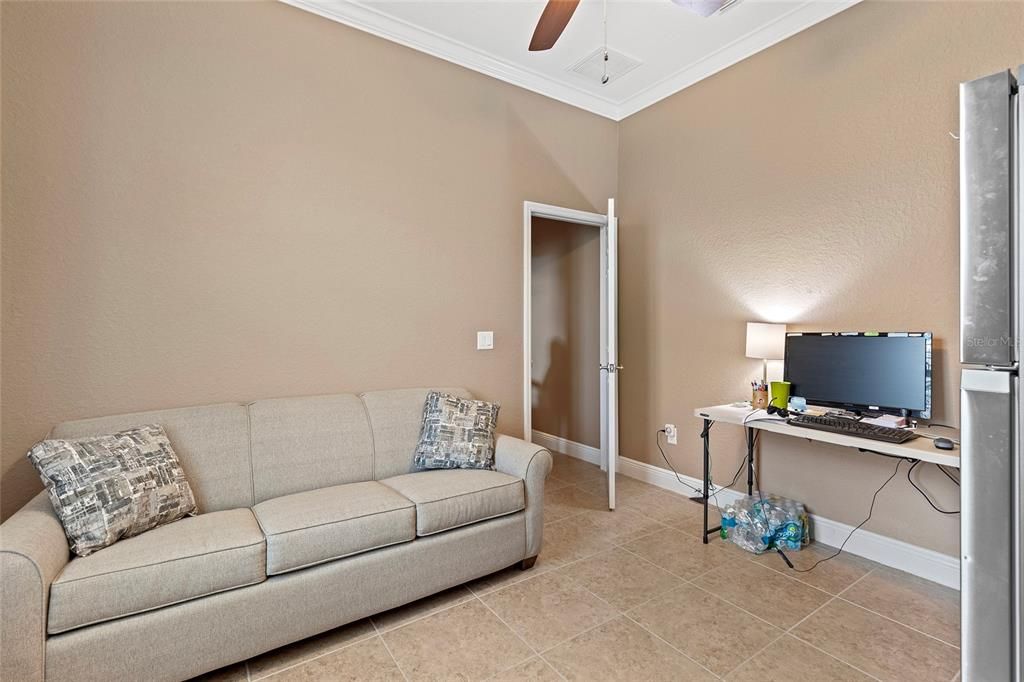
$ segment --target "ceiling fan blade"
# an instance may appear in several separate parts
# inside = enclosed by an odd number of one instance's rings
[[[555,44],[573,15],[578,5],[581,0],[549,0],[539,19],[529,46],[529,51],[541,51],[549,49]]]

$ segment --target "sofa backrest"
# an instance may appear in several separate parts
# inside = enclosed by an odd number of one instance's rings
[[[251,462],[249,452],[249,422],[246,406],[239,404],[216,405],[144,412],[67,422],[58,425],[51,431],[50,438],[71,439],[112,433],[144,424],[158,424],[163,427],[180,461],[194,493],[200,513],[249,506],[253,504]]]
[[[363,402],[354,394],[264,400],[251,403],[249,409],[252,448],[253,494],[256,502],[297,492],[347,483],[373,480],[373,439]]]
[[[413,453],[418,442],[424,405],[427,394],[432,390],[438,390],[462,397],[471,398],[471,394],[463,388],[414,388],[361,393],[373,434],[374,446],[373,480],[377,480],[411,472]]]
[[[418,441],[424,402],[429,388],[415,388],[348,394],[261,400],[248,404],[225,404],[145,412],[66,422],[56,426],[49,437],[70,439],[105,434],[149,423],[163,426],[189,480],[201,513],[249,506],[274,497],[345,483],[382,479],[412,471],[413,452]],[[435,389],[465,397],[473,397],[466,389],[456,388]]]

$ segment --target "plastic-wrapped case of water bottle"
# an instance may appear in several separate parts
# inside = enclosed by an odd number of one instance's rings
[[[802,503],[775,495],[746,496],[725,508],[722,514],[721,537],[751,552],[758,554],[777,547],[786,550],[799,550],[809,542],[808,516]]]

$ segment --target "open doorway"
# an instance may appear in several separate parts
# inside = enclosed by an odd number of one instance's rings
[[[524,257],[523,322],[524,364],[523,387],[525,439],[599,466],[607,475],[608,509],[615,509],[615,474],[618,456],[618,381],[617,344],[617,221],[614,215],[614,200],[610,199],[606,215],[524,201]]]
[[[536,216],[532,219],[531,296],[532,319],[531,416],[534,440],[552,444],[561,452],[601,466],[600,377],[600,230],[595,226]]]

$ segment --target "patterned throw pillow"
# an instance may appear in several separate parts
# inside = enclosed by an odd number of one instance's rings
[[[38,471],[75,554],[86,556],[123,538],[130,537],[197,512],[193,493],[163,428],[157,425],[146,425],[114,434],[74,440],[45,440],[33,446],[27,456]]]
[[[416,467],[422,469],[471,468],[482,469],[494,469],[495,432],[500,404],[461,398],[432,390],[428,395],[425,403],[419,443],[415,451],[414,462]]]

